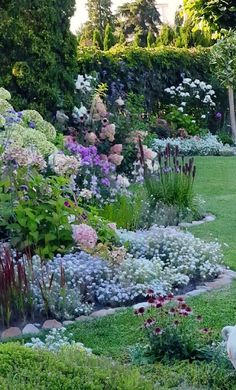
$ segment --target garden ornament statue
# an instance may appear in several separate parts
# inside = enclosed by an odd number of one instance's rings
[[[236,369],[236,326],[227,326],[222,329],[222,336],[225,341],[227,341],[227,350],[228,356],[235,369]]]

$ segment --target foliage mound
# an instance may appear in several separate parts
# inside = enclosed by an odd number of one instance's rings
[[[122,366],[110,360],[87,355],[73,349],[73,354],[70,349],[66,349],[59,354],[53,354],[48,352],[33,350],[14,344],[0,345],[0,376],[1,390],[12,389],[23,390],[24,389],[32,390],[36,388],[39,390],[49,390],[92,389],[111,389],[130,390],[141,389],[145,390],[152,389],[151,384],[142,377],[137,370]]]

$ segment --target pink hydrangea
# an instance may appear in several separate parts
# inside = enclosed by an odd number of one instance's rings
[[[122,144],[115,144],[115,145],[111,147],[111,150],[110,148],[111,153],[117,154],[121,154],[122,152],[123,147]]]
[[[103,139],[107,139],[111,142],[113,142],[115,139],[115,125],[113,124],[109,124],[103,127],[102,127],[101,131],[99,135],[100,139],[105,140]]]
[[[78,244],[84,249],[93,249],[96,245],[98,239],[96,231],[91,227],[86,224],[81,224],[79,225],[74,225],[72,226],[73,236],[74,241]]]
[[[85,140],[90,144],[94,145],[97,141],[97,137],[95,133],[91,132],[89,134],[88,132],[85,136]]]
[[[144,158],[148,160],[153,160],[157,155],[157,153],[150,149],[146,146],[145,145],[143,146]]]
[[[108,158],[109,162],[113,163],[114,165],[119,166],[121,163],[124,157],[120,155],[116,154],[110,154]]]

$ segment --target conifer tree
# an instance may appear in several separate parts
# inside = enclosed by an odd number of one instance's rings
[[[98,29],[99,32],[102,40],[104,39],[105,31],[107,24],[111,25],[113,20],[111,8],[111,0],[87,0],[88,19],[87,28],[91,30],[92,31],[94,31],[94,29]]]
[[[115,37],[114,37],[112,29],[110,25],[108,24],[106,27],[105,31],[104,44],[104,50],[109,50],[113,45],[114,47],[115,41]]]
[[[100,33],[98,29],[95,29],[93,35],[93,45],[102,50],[103,48],[102,39]]]
[[[71,109],[73,103],[74,81],[77,66],[76,55],[76,37],[70,33],[70,19],[74,13],[75,5],[75,0],[27,0],[21,0],[17,2],[17,7],[15,0],[4,0],[0,5],[1,22],[0,27],[0,51],[1,55],[0,84],[9,89],[15,98],[13,105],[17,108],[30,107],[38,109],[42,114],[53,112],[59,107]]]

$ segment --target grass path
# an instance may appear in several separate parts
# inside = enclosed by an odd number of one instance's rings
[[[195,192],[202,196],[206,201],[207,210],[217,216],[216,221],[205,224],[190,229],[192,233],[204,239],[208,239],[217,238],[223,245],[224,243],[228,246],[224,246],[225,262],[232,269],[236,270],[236,157],[198,157],[195,159],[197,167],[197,175],[195,185]]]

